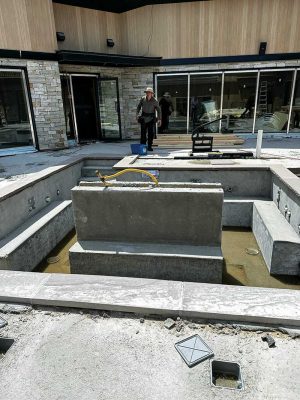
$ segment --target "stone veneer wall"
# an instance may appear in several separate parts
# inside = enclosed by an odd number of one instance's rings
[[[26,67],[28,75],[31,96],[34,114],[34,118],[37,132],[39,146],[41,150],[46,150],[63,148],[68,147],[68,144],[65,129],[65,124],[62,97],[58,62],[48,61],[32,60],[0,59],[0,69],[2,66],[9,67]]]
[[[104,67],[77,65],[60,65],[56,62],[28,60],[4,59],[0,59],[0,68],[3,66],[27,67],[29,81],[39,144],[41,150],[63,148],[68,146],[65,130],[65,125],[59,72],[80,73],[93,73],[98,74],[102,77],[118,78],[119,88],[121,121],[122,135],[123,139],[134,138],[139,138],[140,127],[135,118],[137,104],[146,86],[154,86],[153,73],[171,72],[210,71],[251,69],[300,67],[300,60],[294,60],[275,62],[259,62],[237,63],[180,65],[165,67],[128,67],[124,68],[110,67]]]
[[[98,67],[84,66],[66,65],[60,67],[61,71],[68,72],[93,73],[98,73],[103,77],[117,77],[119,80],[119,87],[121,118],[123,138],[138,138],[140,134],[140,127],[135,118],[137,104],[144,91],[145,87],[150,86],[154,86],[153,74],[167,72],[184,72],[232,70],[251,69],[300,67],[300,60],[287,60],[289,61],[271,62],[258,62],[236,63],[208,64],[203,64],[183,65],[163,67],[132,67],[120,68]]]

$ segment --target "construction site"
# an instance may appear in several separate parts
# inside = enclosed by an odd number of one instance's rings
[[[215,399],[238,400],[298,400],[300,392],[300,173],[300,31],[298,21],[300,2],[295,0],[34,0],[0,0],[0,400],[169,400]]]

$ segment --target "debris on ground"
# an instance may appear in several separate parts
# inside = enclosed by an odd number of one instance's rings
[[[144,318],[140,318],[140,323],[144,323],[145,322]]]
[[[13,304],[0,304],[0,312],[10,314],[21,314],[26,313],[32,310],[32,306],[23,305]]]
[[[8,324],[8,322],[2,318],[0,316],[0,328],[2,328]]]
[[[103,319],[104,318],[110,318],[110,315],[108,313],[104,312],[102,314]]]
[[[262,336],[262,340],[267,342],[267,343],[269,347],[270,348],[275,347],[275,342],[274,338],[270,335],[269,334],[265,334]]]
[[[172,318],[167,318],[164,322],[164,326],[165,328],[170,330],[171,329],[175,326],[176,323],[175,322]]]
[[[283,333],[287,334],[293,339],[300,338],[300,330],[288,328],[279,327],[281,328],[278,328],[279,331]]]
[[[183,330],[184,326],[184,322],[179,320],[179,321],[176,322],[176,330],[177,332],[181,332]]]
[[[233,328],[245,331],[261,333],[262,332],[274,332],[275,330],[276,329],[265,326],[250,325],[238,324],[232,324],[232,326]]]

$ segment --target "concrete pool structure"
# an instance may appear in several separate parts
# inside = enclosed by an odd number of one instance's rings
[[[175,160],[172,156],[162,157],[158,155],[146,158],[131,156],[123,158],[119,156],[101,157],[92,154],[72,158],[61,167],[52,167],[46,172],[41,171],[33,177],[29,177],[23,186],[18,184],[3,191],[1,202],[2,218],[7,221],[3,226],[9,227],[13,243],[15,232],[17,241],[19,240],[20,230],[28,221],[50,205],[59,198],[62,202],[70,200],[71,196],[70,189],[80,182],[86,186],[94,186],[96,178],[92,177],[94,169],[98,169],[107,173],[134,165],[150,170],[159,169],[159,182],[175,181],[180,182],[187,181],[195,184],[195,181],[213,183],[219,180],[225,192],[222,218],[224,226],[232,226],[251,227],[256,224],[253,214],[254,204],[277,204],[275,215],[282,217],[280,222],[287,230],[287,235],[279,240],[285,245],[293,250],[286,253],[285,272],[297,275],[297,262],[299,243],[298,223],[299,213],[299,178],[285,167],[278,161],[271,162],[262,160],[239,160],[221,163],[213,160],[205,164],[191,160],[187,165],[185,160]],[[271,234],[265,236],[261,233],[265,248],[261,245],[261,250],[270,271],[276,259],[266,257],[276,251],[276,241]],[[32,248],[32,260],[36,257],[34,251],[40,253],[44,258],[49,250],[40,246],[37,250]],[[12,267],[16,270],[25,270],[21,262]],[[287,206],[289,212],[289,218],[282,220]],[[293,160],[293,169],[298,164]],[[257,240],[260,244],[260,237],[258,232]],[[32,263],[32,271],[37,264]],[[278,193],[280,189],[280,198],[278,203]],[[54,220],[50,219],[47,223],[51,224]],[[4,230],[2,234],[2,241],[5,235]],[[36,207],[32,209],[31,201]],[[2,263],[8,256],[4,255]],[[132,173],[132,180],[136,178]],[[56,243],[60,240],[57,236]]]
[[[220,394],[219,388],[211,389],[209,379],[208,362],[199,365],[187,375],[173,347],[174,343],[194,333],[200,334],[214,350],[217,358],[240,362],[246,386],[242,397],[248,400],[255,398],[296,400],[299,389],[298,384],[286,368],[286,363],[296,371],[299,351],[298,339],[293,340],[279,332],[279,327],[294,332],[300,327],[300,290],[276,289],[143,278],[74,274],[45,274],[21,271],[22,261],[20,257],[20,263],[12,269],[0,270],[0,302],[9,303],[8,307],[0,303],[0,313],[20,303],[34,307],[27,315],[4,314],[9,325],[0,331],[1,337],[13,337],[16,341],[1,362],[0,374],[5,399],[27,400],[29,391],[36,386],[36,399],[54,399],[59,395],[68,400],[75,395],[71,383],[81,367],[96,372],[107,370],[110,377],[119,376],[121,382],[133,375],[139,382],[145,380],[145,370],[138,366],[139,374],[134,374],[135,367],[131,360],[136,354],[132,347],[135,342],[141,355],[139,362],[146,359],[150,369],[159,373],[161,379],[173,386],[175,369],[184,380],[167,394],[177,399],[199,393],[200,388],[209,400],[221,395],[230,400],[236,399],[236,393],[229,391]],[[274,204],[278,213],[283,217],[286,203],[292,215],[284,220],[295,231],[297,212],[299,178],[278,161],[240,160],[230,165],[194,164],[190,172],[185,169],[181,181],[179,169],[158,167],[161,186],[168,185],[168,174],[175,172],[179,182],[188,181],[188,185],[202,187],[206,180],[211,190],[218,175],[224,191],[223,225],[252,226],[252,213],[257,202]],[[60,165],[27,177],[22,181],[10,184],[2,191],[1,206],[2,216],[11,219],[12,232],[20,234],[20,227],[53,203],[71,201],[71,188],[80,183],[79,189],[99,190],[99,185],[91,175],[96,168],[108,174],[116,170],[113,166],[119,162],[127,162],[128,158],[87,155],[71,159]],[[89,378],[83,378],[89,388],[83,395],[82,399],[115,398],[122,386],[116,383],[113,393],[108,375],[104,374],[99,384],[94,382],[93,373],[89,372]],[[151,383],[141,386],[129,382],[124,397],[149,398]],[[152,321],[152,316],[180,318],[176,323],[181,330],[166,331],[161,322]],[[259,332],[266,330],[275,337],[277,347],[272,354],[261,340]],[[130,364],[124,372],[122,365],[114,362],[114,354],[105,352],[108,347],[124,355]],[[157,353],[165,346],[167,357],[164,369],[156,368],[160,361]],[[22,368],[26,377],[12,386],[13,377]],[[154,169],[155,157],[149,157],[135,162],[146,162],[149,169]],[[39,231],[40,243],[53,231],[46,229]],[[165,386],[158,386],[155,394],[166,399]],[[273,371],[272,377],[263,373],[274,365],[285,373]],[[102,362],[94,364],[93,352],[99,353]],[[49,371],[43,385],[40,380],[45,367]],[[80,379],[76,380],[76,391],[85,388]],[[116,185],[130,187],[130,182],[117,181]],[[274,202],[278,194],[277,188],[281,188],[279,204]],[[157,162],[175,163],[171,157]],[[48,251],[40,245],[36,254]],[[162,346],[154,345],[154,338],[158,338]],[[113,314],[108,320],[109,311],[128,314]],[[246,177],[251,181],[251,185],[243,184]],[[142,323],[136,313],[143,316],[146,321]],[[32,246],[32,261],[37,259]],[[268,249],[277,248],[269,241]],[[56,222],[49,217],[48,226]],[[187,385],[192,381],[194,386],[189,390]],[[32,339],[38,328],[40,335]],[[243,332],[245,323],[250,331]],[[295,252],[286,255],[295,258]],[[64,376],[65,385],[58,376]],[[238,189],[240,196],[233,196]],[[93,339],[89,341],[87,331]],[[66,375],[66,368],[72,376]],[[29,210],[34,202],[36,207]],[[20,383],[27,381],[25,387]]]
[[[166,184],[156,187],[152,184],[147,186],[137,183],[129,185],[115,183],[105,188],[101,182],[93,186],[80,186],[72,189],[72,197],[75,223],[78,241],[70,250],[71,273],[77,273],[122,276],[200,282],[221,283],[222,277],[223,258],[221,248],[221,226],[223,199],[223,191],[220,184]]]

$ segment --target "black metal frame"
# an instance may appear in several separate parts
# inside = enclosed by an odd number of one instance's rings
[[[22,70],[24,73],[25,80],[25,84],[27,92],[29,107],[30,114],[32,123],[33,133],[35,144],[36,145],[32,147],[35,147],[39,152],[40,148],[37,133],[37,131],[35,119],[33,106],[32,101],[30,86],[29,82],[28,73],[27,67],[23,66],[4,66],[0,65],[0,70],[3,69],[3,70],[7,69],[7,70],[11,69],[16,70]]]
[[[113,78],[107,77],[103,77],[99,74],[98,73],[99,77],[98,76],[99,83],[98,81],[99,94],[98,101],[100,101],[101,92],[100,87],[100,81],[116,81],[117,94],[118,108],[117,113],[118,113],[119,133],[119,138],[105,138],[105,135],[102,134],[101,117],[100,107],[98,107],[99,111],[99,116],[101,136],[103,141],[117,141],[122,140],[122,134],[121,121],[120,106],[119,87],[118,77],[111,77]]]

